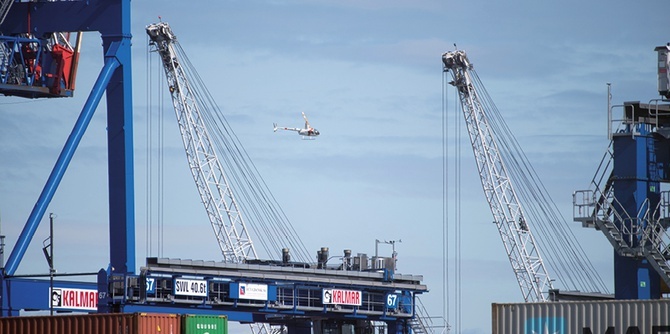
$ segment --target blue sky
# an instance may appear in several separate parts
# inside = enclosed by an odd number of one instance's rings
[[[606,135],[606,82],[612,82],[614,104],[634,100],[647,101],[657,97],[654,48],[670,40],[665,31],[668,3],[658,0],[640,2],[620,1],[505,2],[389,1],[277,1],[132,2],[136,182],[137,262],[141,266],[146,255],[157,255],[155,240],[147,247],[145,195],[147,75],[145,26],[162,17],[170,26],[310,252],[328,246],[334,255],[347,248],[356,252],[374,254],[375,239],[398,240],[399,272],[423,275],[431,291],[422,299],[432,315],[443,315],[441,112],[442,100],[442,53],[453,49],[454,42],[467,52],[480,77],[566,219],[572,220],[572,191],[586,188],[608,143]],[[29,100],[7,97],[0,98],[0,216],[9,254],[82,107],[103,61],[98,33],[86,33],[75,97],[67,100]],[[56,266],[59,272],[95,271],[108,263],[105,109],[100,106],[47,212],[56,213]],[[464,333],[490,333],[490,303],[523,301],[481,190],[468,144],[463,144],[462,320],[451,325]],[[188,169],[175,122],[167,122],[166,133],[165,234],[163,256],[210,260],[220,256]],[[612,284],[611,248],[599,232],[568,222],[608,284]],[[48,271],[40,249],[49,231],[46,217],[20,267],[18,273],[44,273]],[[291,127],[302,126],[301,111],[322,134],[316,141],[303,141],[294,132],[272,133],[272,122]],[[166,119],[175,119],[168,104]]]

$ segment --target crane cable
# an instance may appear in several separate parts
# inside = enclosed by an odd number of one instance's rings
[[[514,180],[519,198],[532,226],[535,230],[540,248],[554,275],[568,289],[581,291],[609,293],[606,285],[591,262],[562,215],[522,149],[486,90],[474,69],[470,69],[473,79],[473,84],[480,94],[485,110],[489,111],[487,116],[498,141],[501,155],[510,172],[510,178]]]
[[[442,87],[442,157],[443,179],[443,279],[444,283],[443,294],[443,306],[446,332],[451,332],[451,295],[450,276],[453,275],[453,304],[454,328],[455,332],[461,332],[460,325],[462,321],[462,276],[461,211],[461,126],[459,108],[460,104],[456,103],[453,118],[453,143],[451,142],[452,138],[449,121],[450,114],[449,107],[447,77],[443,74]],[[454,148],[454,159],[452,169],[450,171],[450,148],[453,144]],[[450,266],[450,250],[453,246],[454,263]],[[458,101],[457,91],[454,89],[455,101]],[[449,195],[453,191],[453,200]],[[450,205],[454,210],[450,213]],[[449,230],[453,228],[453,234]]]
[[[443,316],[445,320],[445,326],[449,333],[450,313],[450,304],[449,263],[449,230],[448,225],[449,209],[448,205],[449,195],[449,179],[447,175],[447,168],[449,152],[449,148],[447,139],[449,135],[446,118],[448,105],[448,101],[446,97],[446,89],[444,75],[442,81],[442,104],[441,117],[442,139],[442,194],[443,198],[442,203],[442,237],[443,246],[442,253],[443,259],[442,263],[443,267],[442,277],[443,283]]]
[[[231,187],[235,193],[241,210],[253,233],[253,243],[259,243],[266,253],[268,258],[277,259],[282,248],[289,248],[292,257],[301,262],[309,262],[310,258],[309,253],[293,226],[273,195],[235,133],[209,92],[206,85],[193,66],[179,43],[175,41],[173,45],[181,66],[184,71],[193,90],[194,98],[197,102],[208,132],[217,152],[217,156],[226,170],[226,177],[231,181]]]
[[[460,104],[456,104],[454,115],[454,125],[456,142],[455,143],[455,156],[457,157],[454,162],[454,167],[455,171],[454,176],[455,189],[454,204],[455,211],[454,215],[455,225],[455,253],[456,265],[455,280],[456,294],[455,303],[456,307],[455,318],[456,325],[455,329],[457,333],[461,332],[462,314],[462,246],[461,239],[462,241],[461,198],[462,191],[461,184],[461,160],[462,152],[461,154],[462,142],[461,144],[462,129],[459,114],[460,109]]]
[[[146,225],[145,232],[145,250],[147,256],[153,256],[155,247],[156,256],[161,257],[164,251],[164,135],[164,98],[165,84],[162,77],[163,71],[159,68],[154,73],[153,59],[149,45],[149,36],[146,36],[146,93],[146,108],[145,112],[146,122],[146,133],[145,137],[146,151],[145,182],[145,221]],[[154,89],[155,81],[158,87]]]

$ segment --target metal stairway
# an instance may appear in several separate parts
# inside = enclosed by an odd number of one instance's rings
[[[670,258],[670,235],[667,230],[668,224],[668,219],[670,211],[668,210],[670,203],[670,192],[661,192],[661,200],[658,207],[655,211],[652,217],[659,217],[645,229],[642,245],[641,243],[642,252],[651,265],[659,274],[667,286],[670,286],[670,265],[668,261]]]
[[[414,317],[408,320],[408,324],[410,325],[413,334],[432,334],[434,328],[431,317],[429,317],[426,308],[417,296],[415,300],[414,312],[415,311]]]
[[[633,216],[626,212],[621,212],[621,206],[613,194],[613,178],[611,169],[612,161],[612,154],[609,149],[604,157],[596,174],[600,178],[592,180],[593,190],[582,190],[573,192],[573,220],[581,222],[584,227],[593,227],[602,232],[619,255],[630,257],[645,257],[667,285],[670,286],[670,266],[668,262],[670,258],[670,235],[667,230],[670,220],[670,191],[661,192],[661,199],[656,209],[640,212]],[[604,181],[604,189],[599,185]],[[629,236],[626,240],[623,235]],[[614,221],[622,223],[617,225]]]

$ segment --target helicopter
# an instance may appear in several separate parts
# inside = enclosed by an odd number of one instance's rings
[[[319,131],[311,127],[307,118],[304,112],[302,112],[302,115],[305,121],[305,128],[297,128],[279,127],[278,128],[277,123],[273,123],[274,128],[274,132],[275,132],[279,129],[280,130],[287,130],[294,131],[298,132],[299,135],[303,136],[303,139],[316,139],[314,138],[320,134],[320,132]]]

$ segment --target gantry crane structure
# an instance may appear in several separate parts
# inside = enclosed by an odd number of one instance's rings
[[[667,130],[670,126],[670,96],[669,91],[670,45],[656,47],[658,55],[658,91],[661,97],[647,102],[629,101],[619,105],[611,105],[611,87],[608,83],[608,137],[610,144],[602,159],[588,190],[578,190],[573,193],[573,218],[584,226],[599,229],[614,248],[614,282],[616,299],[656,299],[670,291],[670,235],[667,230],[670,225],[670,192],[662,189],[670,182],[670,137]],[[619,118],[614,116],[614,110],[621,111]]]
[[[250,235],[247,228],[240,205],[236,201],[232,185],[228,180],[227,173],[220,160],[208,127],[207,119],[210,112],[204,104],[208,93],[200,91],[191,84],[192,79],[197,80],[197,74],[185,64],[190,64],[168,22],[160,22],[146,26],[146,31],[150,38],[152,50],[159,55],[164,71],[191,172],[212,226],[224,258],[224,263],[239,264],[260,263]],[[425,320],[418,315],[405,324],[408,328],[398,327],[403,331],[410,329],[416,332],[426,332]],[[271,331],[265,322],[252,327],[256,333],[265,333]],[[327,251],[322,250],[320,254],[322,270],[327,260]],[[306,280],[317,281],[319,279],[310,276]],[[343,263],[343,269],[352,267]],[[290,244],[291,240],[283,240],[285,244]],[[287,256],[288,249],[283,249]],[[375,258],[381,259],[375,253]],[[199,88],[206,91],[205,87]]]
[[[0,9],[7,11],[0,27],[4,43],[2,50],[2,85],[0,90],[3,94],[32,98],[71,97],[73,86],[62,86],[62,81],[49,84],[49,78],[66,75],[63,71],[49,72],[49,57],[46,52],[39,53],[40,46],[49,44],[45,37],[57,33],[98,31],[101,35],[104,54],[104,64],[87,100],[18,239],[2,271],[2,279],[13,276],[46,210],[103,95],[106,95],[107,115],[108,170],[109,174],[110,268],[119,273],[131,273],[135,271],[134,179],[133,172],[131,49],[130,0],[59,1],[17,2],[4,0]],[[19,80],[8,70],[19,66],[24,73]],[[10,309],[7,298],[3,298],[3,315]]]
[[[360,253],[354,256],[346,249],[339,264],[329,264],[328,248],[318,251],[318,263],[292,262],[287,250],[280,261],[258,260],[230,188],[226,184],[205,137],[196,136],[185,142],[189,162],[198,166],[193,174],[207,208],[226,261],[222,262],[151,258],[136,272],[135,245],[130,9],[130,0],[46,1],[17,2],[1,0],[0,13],[6,19],[0,23],[0,31],[7,42],[1,48],[0,79],[16,78],[0,86],[0,93],[28,98],[71,97],[74,89],[64,67],[56,59],[56,72],[38,72],[39,65],[50,59],[45,55],[22,59],[39,45],[48,45],[42,39],[57,32],[99,31],[103,40],[104,64],[78,119],[9,257],[0,274],[1,316],[17,316],[24,310],[44,310],[96,312],[147,312],[227,315],[231,321],[285,325],[290,333],[328,332],[347,326],[363,329],[372,322],[385,322],[389,333],[431,333],[430,319],[417,317],[420,308],[419,295],[428,291],[420,276],[395,273],[395,258],[372,257]],[[52,281],[20,277],[15,273],[94,113],[104,93],[107,103],[110,261],[108,267],[97,272],[97,283],[58,280]],[[171,66],[173,98],[179,101],[175,106],[182,131],[192,126],[206,132],[198,120],[186,119],[194,116],[188,89],[177,75],[179,64],[164,52],[164,64]],[[11,76],[8,65],[22,69],[28,76]],[[62,294],[58,305],[52,297],[55,293]]]
[[[485,196],[494,218],[494,222],[499,232],[505,249],[523,297],[525,301],[545,301],[549,290],[552,289],[552,283],[531,230],[531,224],[527,223],[523,209],[510,178],[507,168],[500,152],[496,138],[488,120],[487,111],[474,81],[472,72],[473,68],[465,52],[460,50],[443,53],[442,59],[445,72],[449,70],[454,80],[450,83],[457,88],[467,129]]]

